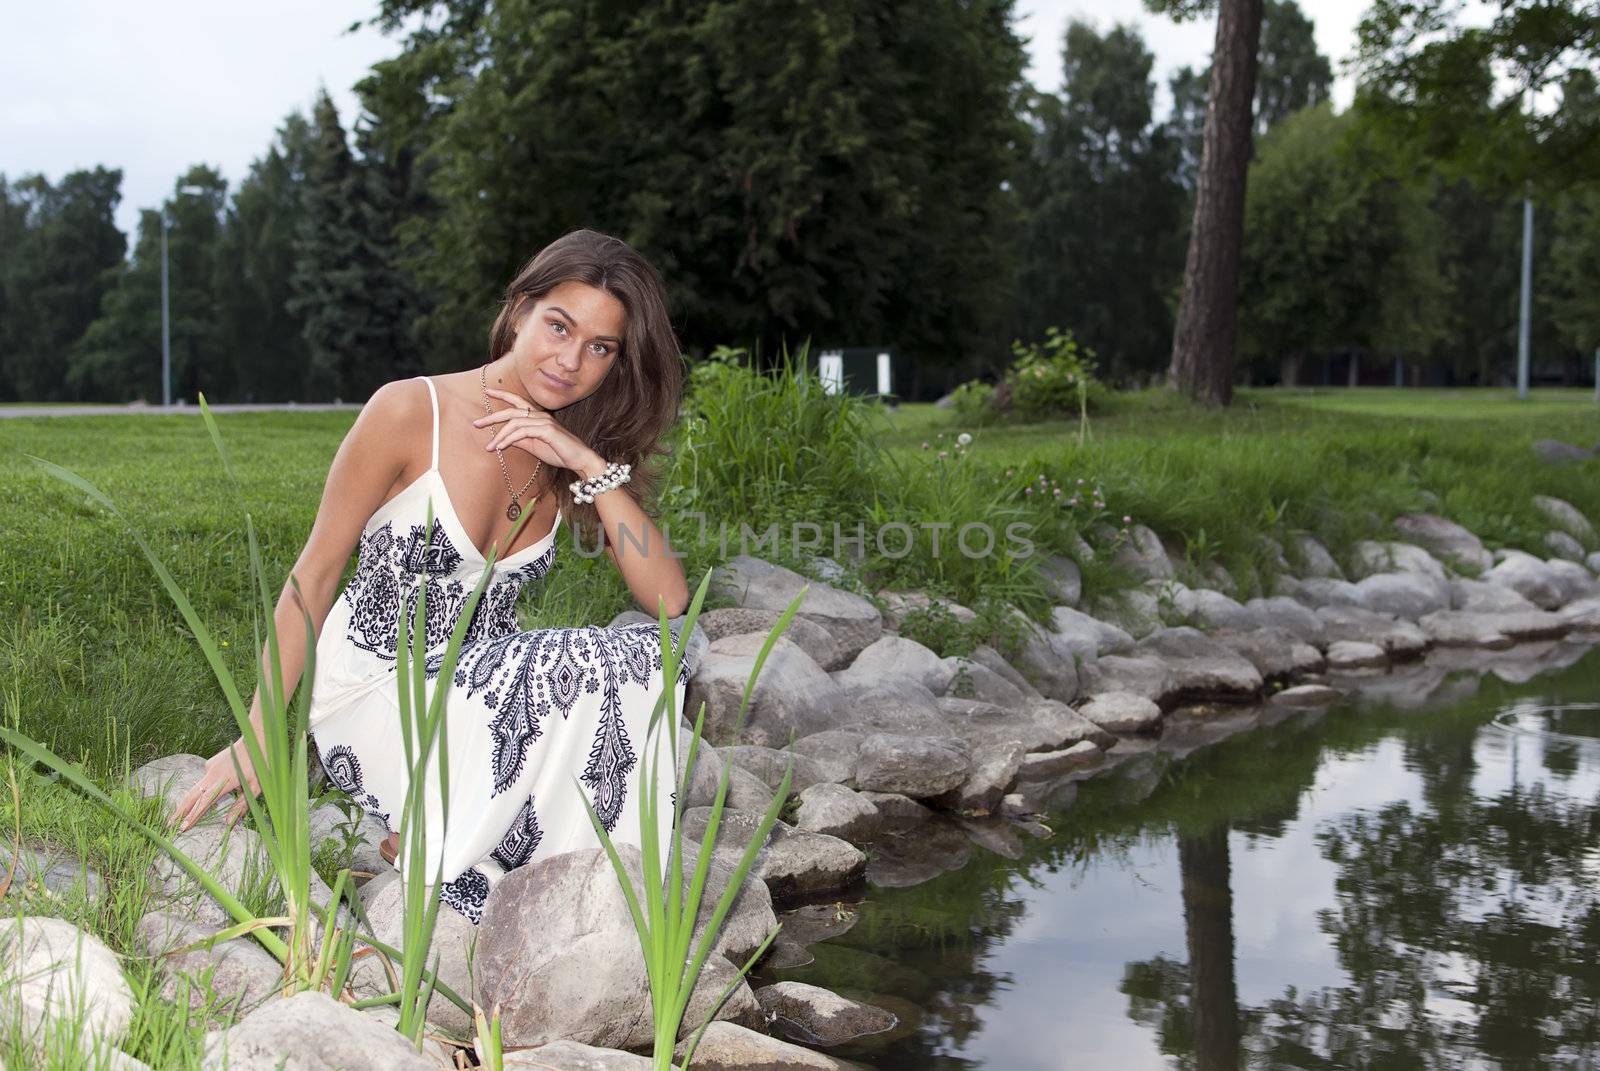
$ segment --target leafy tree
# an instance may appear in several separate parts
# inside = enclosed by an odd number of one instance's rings
[[[113,219],[120,198],[121,170],[99,168],[71,172],[54,185],[41,175],[26,176],[12,185],[0,177],[0,247],[7,252],[0,266],[0,396],[33,401],[62,400],[73,396],[68,383],[68,355],[95,316],[125,252],[125,240]]]
[[[524,0],[495,5],[400,1],[384,4],[379,23],[406,33],[402,55],[377,67],[361,88],[366,109],[415,155],[436,215],[400,227],[409,266],[423,286],[428,347],[444,361],[482,352],[485,326],[500,289],[530,253],[566,230],[585,225],[619,234],[656,261],[668,280],[683,338],[693,349],[732,339],[774,346],[780,339],[894,343],[924,359],[946,361],[997,341],[1008,306],[1014,224],[1007,190],[1021,131],[1014,112],[1024,62],[1009,0],[943,1],[889,11],[861,0],[822,8],[765,1],[735,5],[707,0],[645,9]]]
[[[1135,28],[1118,26],[1102,34],[1086,23],[1073,21],[1065,31],[1063,49],[1064,81],[1060,98],[1044,94],[1034,104],[1035,133],[1030,157],[1018,177],[1019,199],[1031,208],[1025,231],[1019,286],[1019,335],[1040,338],[1050,326],[1065,325],[1100,358],[1102,370],[1115,378],[1163,366],[1172,326],[1166,296],[1177,278],[1179,251],[1172,237],[1180,222],[1183,192],[1175,180],[1176,146],[1165,130],[1152,124],[1152,56]]]
[[[1226,406],[1231,400],[1237,320],[1238,281],[1248,163],[1250,154],[1257,59],[1263,0],[1217,0],[1218,16],[1201,160],[1196,187],[1195,206],[1169,373],[1176,386],[1193,399],[1209,405]],[[1146,0],[1147,6],[1183,19],[1210,7],[1206,0]]]

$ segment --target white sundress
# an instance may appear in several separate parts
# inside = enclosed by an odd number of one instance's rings
[[[518,630],[514,607],[524,584],[544,577],[554,561],[559,513],[549,535],[498,562],[469,627],[447,698],[449,785],[448,827],[443,829],[436,774],[429,770],[427,873],[442,865],[441,900],[477,923],[492,884],[503,874],[536,858],[599,845],[579,792],[586,796],[616,843],[640,843],[636,796],[648,722],[662,687],[662,656],[656,625]],[[431,696],[445,644],[487,564],[459,522],[439,470],[439,408],[434,384],[423,376],[429,392],[433,415],[432,466],[372,516],[363,530],[356,573],[334,603],[317,642],[309,725],[330,780],[396,832],[408,783],[395,673],[401,609],[412,614],[418,585],[427,577],[426,641]],[[658,730],[662,838],[670,831],[673,783],[667,733]],[[679,711],[691,668],[686,659],[674,687]],[[429,502],[435,522],[428,531]]]

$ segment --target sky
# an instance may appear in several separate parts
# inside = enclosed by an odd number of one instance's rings
[[[394,53],[397,43],[366,26],[349,30],[375,11],[375,0],[273,0],[247,5],[171,0],[70,0],[15,6],[0,43],[0,173],[12,177],[39,171],[54,181],[70,170],[102,164],[124,169],[123,196],[117,223],[131,236],[141,208],[158,206],[188,165],[207,162],[235,185],[267,147],[285,115],[296,108],[307,113],[319,86],[327,86],[347,127],[357,108],[353,87],[372,63]],[[1215,27],[1211,20],[1179,25],[1144,11],[1141,0],[1018,0],[1019,31],[1030,40],[1030,78],[1043,89],[1059,88],[1061,32],[1073,16],[1106,28],[1117,22],[1137,24],[1156,58],[1157,113],[1165,113],[1165,77],[1178,67],[1206,63]],[[1337,66],[1354,48],[1354,29],[1367,0],[1300,0],[1314,19],[1319,47]],[[1335,81],[1334,99],[1342,108],[1351,98],[1351,81],[1344,75]]]

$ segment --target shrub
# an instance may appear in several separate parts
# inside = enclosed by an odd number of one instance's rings
[[[951,394],[951,410],[961,423],[982,424],[993,420],[999,415],[993,404],[995,392],[993,385],[974,380],[959,385]]]
[[[1034,421],[1078,415],[1103,403],[1106,389],[1094,378],[1094,353],[1077,344],[1071,333],[1050,326],[1042,343],[1013,342],[1014,363],[1006,374],[1005,383],[1009,390],[1009,403],[1014,413],[1023,420]]]

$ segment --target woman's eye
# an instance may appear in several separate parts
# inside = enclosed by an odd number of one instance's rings
[[[551,330],[560,335],[566,335],[566,329],[565,324],[558,321],[551,321]]]
[[[591,351],[597,356],[601,357],[606,356],[611,352],[609,347],[600,343],[595,343],[591,345]]]

